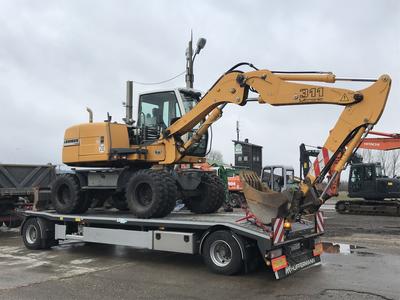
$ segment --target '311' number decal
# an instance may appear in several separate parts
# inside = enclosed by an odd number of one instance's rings
[[[308,99],[311,100],[319,100],[323,97],[324,93],[324,91],[322,87],[318,87],[320,88],[312,88],[304,89],[300,89],[300,100],[303,101]]]

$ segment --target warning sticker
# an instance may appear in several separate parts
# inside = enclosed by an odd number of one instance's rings
[[[346,94],[343,94],[343,95],[340,100],[340,102],[349,102],[349,99]]]

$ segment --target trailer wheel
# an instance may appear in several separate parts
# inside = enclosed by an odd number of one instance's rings
[[[87,200],[89,199],[85,199],[85,194],[81,193],[80,186],[77,180],[74,175],[70,174],[66,174],[58,177],[54,182],[51,189],[51,200],[54,207],[58,213],[84,213],[87,209],[89,205],[85,205]]]
[[[171,212],[175,205],[177,193],[177,188],[175,182],[168,173],[149,169],[141,170],[134,173],[129,180],[126,187],[126,197],[129,209],[138,217],[142,218],[163,217],[167,215]]]
[[[228,275],[232,275],[236,274],[242,270],[244,262],[243,261],[239,244],[233,237],[229,231],[221,230],[212,233],[207,237],[204,243],[203,252],[203,258],[208,268],[213,272],[219,274]]]
[[[222,205],[225,199],[225,187],[224,185],[218,176],[213,174],[204,172],[202,176],[201,182],[198,188],[199,190],[199,195],[190,198],[185,200],[185,203],[190,210],[195,213],[200,214],[209,213],[213,213],[217,211]]]
[[[26,247],[31,250],[37,250],[42,249],[42,242],[41,229],[39,224],[38,223],[36,218],[29,218],[24,224],[22,230],[22,235],[23,241]]]

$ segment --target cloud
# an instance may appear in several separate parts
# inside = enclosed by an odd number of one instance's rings
[[[196,60],[195,71],[195,87],[205,92],[225,70],[240,61],[249,61],[261,68],[288,70],[315,70],[332,71],[341,76],[376,77],[383,73],[389,73],[394,81],[387,108],[377,129],[384,131],[400,131],[398,123],[400,90],[397,84],[400,80],[398,55],[399,51],[400,9],[399,1],[335,1],[331,2],[311,1],[304,2],[292,1],[279,2],[265,1],[115,1],[1,1],[0,6],[0,77],[1,137],[0,160],[6,162],[61,163],[61,144],[64,129],[73,124],[87,121],[85,106],[94,109],[96,120],[103,120],[108,111],[119,121],[125,112],[120,102],[124,101],[125,81],[130,79],[153,82],[168,78],[184,70],[185,66],[184,54],[190,30],[194,30],[195,37],[204,36],[209,42]],[[233,146],[231,140],[235,138],[235,122],[240,119],[242,136],[264,147],[264,162],[298,166],[298,143],[322,145],[342,108],[333,106],[275,107],[251,103],[246,107],[227,106],[223,118],[214,125],[214,147],[223,153],[226,161],[233,162]],[[184,78],[180,77],[172,82],[154,88],[184,86]],[[135,92],[148,90],[149,87],[135,86]],[[363,86],[351,85],[355,90]]]

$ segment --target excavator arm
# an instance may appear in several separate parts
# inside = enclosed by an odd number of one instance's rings
[[[337,78],[331,73],[317,74],[275,73],[268,70],[257,70],[249,72],[230,71],[224,74],[203,97],[195,107],[166,129],[159,141],[165,144],[167,153],[169,148],[176,153],[163,163],[175,163],[185,156],[186,151],[201,138],[212,124],[221,117],[223,108],[230,103],[245,105],[248,100],[249,91],[257,93],[258,97],[257,101],[261,104],[269,104],[275,106],[321,104],[331,104],[344,106],[344,109],[335,125],[330,132],[319,155],[306,178],[300,185],[302,200],[296,206],[296,211],[309,210],[315,211],[329,196],[329,190],[336,182],[340,173],[351,156],[366,134],[378,121],[384,109],[390,89],[391,81],[389,75],[383,75],[376,80],[367,80],[375,82],[363,90],[356,91],[328,86],[305,84],[298,82],[316,82],[333,83],[339,80],[350,80]],[[328,172],[331,178],[322,193],[317,191],[316,185],[322,182]],[[198,124],[202,124],[187,142],[182,142],[180,137],[194,128]]]

